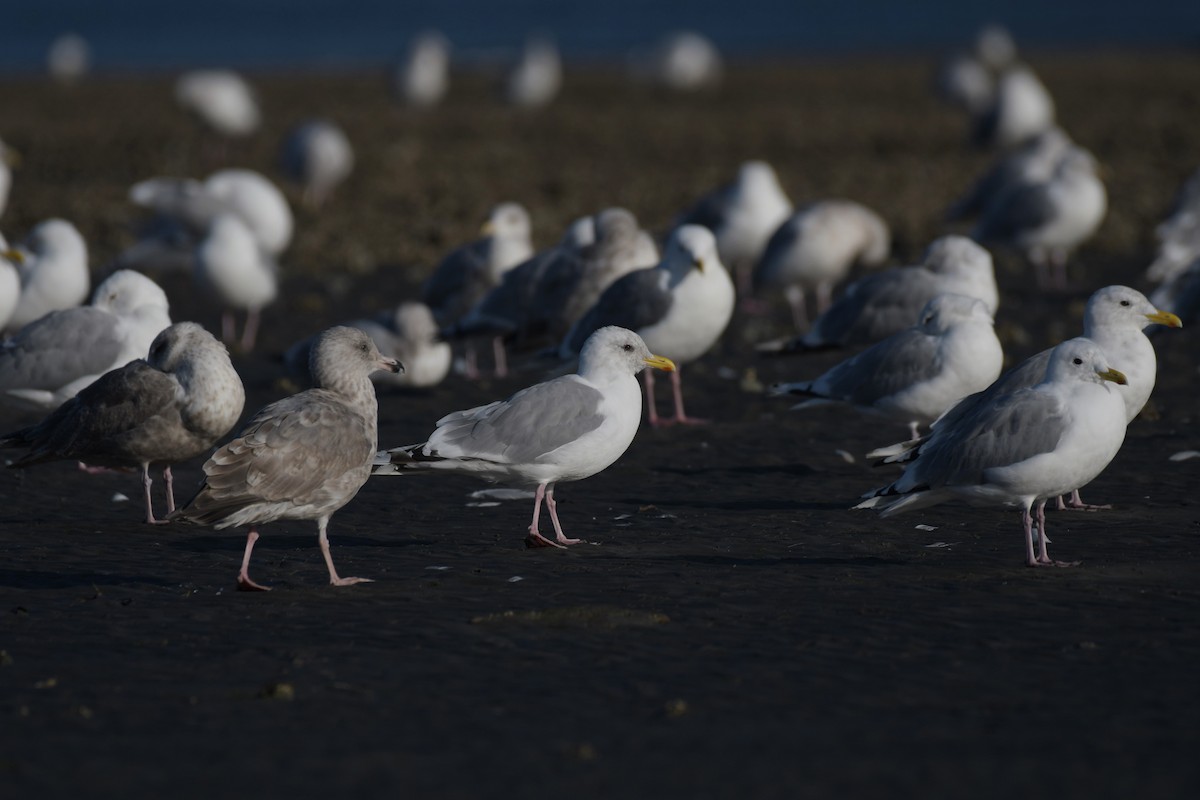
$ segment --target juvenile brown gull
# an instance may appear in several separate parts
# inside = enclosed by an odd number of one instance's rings
[[[368,335],[356,329],[336,326],[324,332],[312,352],[310,368],[316,388],[280,400],[261,409],[234,440],[221,447],[204,465],[205,479],[194,498],[171,517],[219,528],[244,525],[250,526],[238,580],[239,589],[267,590],[249,577],[248,568],[259,525],[282,519],[316,520],[320,547],[333,585],[346,586],[369,579],[339,576],[332,561],[326,530],[330,517],[355,496],[370,475],[377,446],[377,402],[370,374],[379,369],[396,372],[402,367],[393,359],[382,356]]]
[[[146,523],[159,523],[152,510],[150,466],[163,466],[168,514],[175,510],[171,464],[190,459],[209,449],[234,426],[242,411],[245,397],[242,383],[232,366],[226,348],[198,324],[186,321],[168,327],[156,336],[145,360],[138,359],[103,375],[37,424],[0,438],[0,447],[24,447],[28,451],[11,466],[24,467],[49,461],[73,459],[104,467],[141,467],[145,498]]]

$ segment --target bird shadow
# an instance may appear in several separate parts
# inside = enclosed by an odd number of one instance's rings
[[[228,535],[209,535],[193,536],[172,541],[167,546],[180,551],[202,553],[224,552],[239,553],[245,549],[246,534],[241,532]],[[330,533],[331,546],[338,548],[350,547],[403,548],[434,545],[436,540],[407,538],[399,539],[387,539]],[[311,535],[293,534],[272,535],[268,529],[261,532],[261,536],[254,548],[255,552],[278,550],[295,550],[317,546],[317,536],[315,530]]]
[[[737,512],[754,511],[841,511],[851,507],[849,502],[822,502],[754,497],[743,499],[707,500],[695,497],[677,500],[671,500],[660,498],[634,498],[625,498],[622,502],[643,507],[702,509],[712,509]]]
[[[800,566],[804,565],[881,567],[906,566],[909,562],[901,559],[872,556],[849,556],[845,557],[817,556],[754,557],[750,558],[714,555],[678,554],[648,559],[669,562],[681,562],[699,565],[714,566],[735,566],[740,568],[753,567]]]

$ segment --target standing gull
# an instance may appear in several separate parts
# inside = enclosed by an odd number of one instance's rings
[[[425,443],[380,452],[374,474],[395,475],[406,469],[439,469],[475,474],[486,480],[536,488],[534,512],[526,540],[527,546],[564,546],[580,542],[565,536],[557,515],[554,491],[556,483],[587,478],[612,465],[629,447],[640,424],[641,395],[635,375],[646,366],[667,370],[675,369],[671,360],[652,354],[637,334],[618,327],[604,327],[590,336],[581,353],[578,372],[528,387],[505,400],[447,415],[437,422],[437,428]],[[541,536],[537,523],[544,498],[556,535],[556,542]]]
[[[863,410],[908,423],[913,440],[917,439],[917,427],[930,424],[963,397],[986,388],[1001,373],[1003,351],[996,336],[992,316],[980,299],[946,293],[929,301],[917,325],[889,337],[834,367],[814,380],[777,385],[772,393],[812,397],[794,409],[841,401]]]
[[[245,311],[246,317],[240,344],[242,350],[251,351],[256,340],[262,308],[275,300],[278,292],[277,266],[258,246],[251,230],[234,214],[223,214],[214,219],[207,235],[198,245],[195,256],[195,275],[197,283],[215,297],[222,306],[222,338],[227,344],[236,341],[234,311]]]
[[[412,38],[404,61],[394,74],[393,87],[396,94],[406,105],[418,108],[427,108],[437,104],[446,93],[449,83],[450,46],[448,41],[439,31],[425,31]]]
[[[197,117],[203,124],[222,136],[231,137],[243,137],[254,133],[260,125],[261,116],[256,98],[248,83],[236,72],[229,70],[195,70],[181,75],[175,85],[175,99],[180,106]]]
[[[354,152],[349,140],[343,130],[330,120],[316,119],[301,124],[292,131],[284,142],[281,159],[284,168],[291,178],[303,188],[303,198],[306,205],[315,209],[320,208],[326,201],[334,189],[351,174],[354,164]]]
[[[243,386],[229,359],[226,349],[198,324],[183,321],[168,328],[155,337],[146,360],[138,359],[105,374],[37,424],[0,438],[0,447],[25,447],[28,451],[11,466],[24,467],[55,460],[75,459],[103,467],[141,467],[147,524],[166,522],[155,518],[151,496],[150,466],[163,466],[168,514],[175,510],[171,465],[203,453],[232,428],[241,413],[245,397]]]
[[[535,36],[526,40],[519,58],[506,77],[505,95],[508,102],[517,108],[534,109],[548,105],[558,95],[562,82],[562,68],[557,46],[550,38]]]
[[[630,272],[608,287],[593,306],[570,330],[560,346],[559,355],[565,359],[577,355],[593,332],[605,326],[614,325],[635,331],[652,351],[672,360],[678,368],[671,371],[675,414],[672,418],[660,419],[655,406],[653,370],[643,371],[647,397],[648,419],[652,425],[701,422],[687,416],[684,410],[679,367],[697,359],[710,350],[724,332],[731,318],[735,302],[733,283],[717,255],[714,237],[708,229],[692,224],[675,229],[667,244],[662,262],[657,267]]]
[[[8,331],[13,332],[52,311],[70,308],[80,305],[88,296],[90,281],[87,246],[83,238],[72,223],[59,219],[50,219],[37,225],[17,249],[21,254],[20,274],[21,282],[21,294],[17,306],[8,322]]]
[[[171,517],[219,528],[250,525],[238,582],[240,590],[267,590],[249,577],[248,568],[259,525],[282,519],[317,520],[320,547],[332,585],[345,586],[369,579],[338,576],[331,556],[326,531],[330,516],[349,502],[369,478],[377,446],[377,400],[369,375],[379,369],[395,372],[402,368],[394,359],[382,357],[367,334],[352,328],[334,327],[323,333],[312,352],[310,368],[316,388],[283,399],[261,409],[235,439],[218,450],[204,465],[205,479],[195,498]]]
[[[781,186],[774,170],[767,162],[754,160],[742,163],[733,181],[710,192],[677,220],[676,225],[697,224],[710,228],[716,236],[718,252],[722,262],[736,275],[740,289],[748,291],[752,267],[760,258],[772,234],[792,214],[793,206]]]
[[[756,293],[782,288],[792,309],[794,323],[799,333],[809,327],[804,295],[815,291],[817,314],[823,313],[830,307],[833,288],[846,277],[854,263],[878,267],[887,259],[891,244],[889,228],[880,216],[864,206],[848,200],[826,200],[804,207],[781,224],[771,237],[753,271],[753,285]]]
[[[966,237],[949,234],[928,246],[921,265],[890,269],[864,277],[849,286],[842,297],[816,319],[807,333],[794,339],[764,343],[759,349],[765,352],[801,352],[877,342],[914,324],[927,302],[940,294],[961,294],[982,300],[990,313],[994,314],[999,302],[991,253]]]
[[[1029,66],[1017,64],[1005,69],[997,79],[991,102],[975,117],[972,135],[975,142],[983,146],[1007,149],[1018,146],[1055,124],[1055,104],[1049,92]]]
[[[1103,182],[1098,178],[1096,161],[1087,150],[1073,146],[1060,158],[1049,178],[1017,186],[997,198],[983,215],[972,233],[972,238],[982,243],[995,243],[1015,248],[1034,266],[1039,287],[1064,289],[1067,283],[1066,265],[1071,252],[1097,231],[1107,212],[1107,197]]]
[[[959,498],[972,504],[1017,506],[1021,508],[1028,566],[1060,565],[1048,558],[1044,508],[1046,501],[1092,481],[1113,460],[1125,438],[1125,401],[1108,383],[1124,384],[1124,375],[1111,367],[1098,345],[1085,339],[1072,339],[1054,348],[1044,380],[1035,386],[1004,395],[949,424],[938,425],[899,480],[868,495],[856,508],[877,508],[886,516]],[[1032,532],[1035,503],[1040,550],[1035,554]]]
[[[1073,143],[1067,133],[1063,129],[1056,126],[1034,136],[1018,147],[997,157],[990,168],[946,211],[946,218],[949,222],[977,217],[1008,192],[1021,185],[1046,180],[1053,172],[1057,164]]]
[[[11,187],[12,177],[11,168],[15,166],[18,160],[15,151],[0,140],[0,217],[4,213],[7,203]]]
[[[482,228],[483,236],[453,250],[443,258],[423,287],[422,299],[430,308],[439,324],[444,327],[453,324],[465,315],[492,289],[499,284],[505,273],[532,255],[531,226],[528,212],[520,203],[506,202],[494,207]],[[496,376],[503,376],[507,371],[503,342],[496,336],[493,341]],[[467,351],[468,374],[473,377],[477,375],[474,346],[468,342]]]
[[[26,326],[0,346],[0,405],[45,411],[57,407],[105,373],[145,355],[156,336],[171,323],[166,295],[152,280],[137,272],[120,269],[95,288],[90,305],[51,312]]]

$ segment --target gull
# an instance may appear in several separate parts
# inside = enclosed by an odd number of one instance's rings
[[[418,301],[406,301],[392,310],[382,312],[372,319],[355,320],[344,325],[365,331],[375,343],[381,354],[395,358],[405,366],[399,374],[386,371],[375,372],[372,379],[376,384],[408,389],[433,387],[447,376],[452,364],[451,346],[439,337],[438,327],[429,308]],[[285,352],[284,359],[290,373],[298,380],[309,381],[308,365],[312,347],[317,337],[313,336],[296,343]]]
[[[1100,289],[1090,297],[1084,311],[1083,337],[1099,346],[1110,362],[1125,365],[1126,382],[1114,389],[1124,402],[1127,425],[1142,411],[1152,392],[1156,381],[1157,365],[1155,350],[1144,330],[1151,325],[1179,328],[1182,324],[1177,315],[1157,309],[1141,292],[1126,286],[1115,285]],[[984,390],[966,397],[934,423],[934,430],[995,401],[999,397],[1037,384],[1044,377],[1053,352],[1052,347],[1032,356],[1007,372]],[[868,458],[881,458],[887,463],[902,463],[911,459],[927,438],[875,450]],[[1068,502],[1059,501],[1058,508],[1087,509],[1100,508],[1082,503],[1076,486]]]
[[[597,301],[606,288],[622,276],[638,269],[652,266],[658,261],[656,249],[650,246],[634,215],[624,208],[607,208],[594,216],[594,242],[578,250],[560,250],[559,257],[552,260],[540,276],[530,305],[531,315],[528,325],[532,331],[546,331],[554,341],[561,341],[572,327]]]
[[[185,73],[178,78],[175,85],[175,99],[179,105],[196,116],[201,122],[220,135],[228,137],[243,137],[254,133],[260,125],[261,117],[257,101],[248,83],[236,72],[229,70],[196,70]]]
[[[1196,170],[1181,186],[1164,221],[1158,225],[1155,232],[1158,243],[1156,257],[1146,271],[1146,278],[1157,283],[1166,283],[1186,270],[1200,254],[1200,170]]]
[[[649,52],[636,52],[631,55],[630,70],[635,78],[675,91],[688,92],[714,86],[720,82],[722,71],[722,61],[719,51],[711,39],[696,31],[685,30],[668,33]]]
[[[0,438],[0,447],[24,447],[28,451],[10,466],[21,468],[53,460],[73,459],[104,467],[141,467],[147,524],[165,523],[154,516],[151,492],[150,466],[163,466],[168,515],[175,510],[171,465],[204,453],[231,429],[242,412],[245,397],[243,386],[224,347],[197,323],[185,322],[166,327],[154,340],[145,359],[137,359],[104,374],[35,425]]]
[[[769,342],[758,346],[761,352],[802,352],[877,342],[914,324],[926,303],[939,294],[961,294],[982,300],[990,313],[994,315],[999,299],[991,253],[964,236],[949,235],[934,241],[927,249],[920,265],[890,269],[869,275],[851,284],[837,301],[814,321],[807,333],[789,340]]]
[[[530,215],[520,203],[506,202],[494,207],[482,228],[483,236],[453,250],[445,256],[425,283],[422,292],[422,300],[432,311],[439,324],[444,327],[452,324],[464,316],[492,289],[497,286],[505,273],[533,255]],[[498,337],[493,340],[496,376],[504,376],[507,372],[503,343]],[[467,355],[468,375],[477,376],[474,347],[468,342]]]
[[[862,205],[848,200],[833,199],[813,203],[801,209],[784,221],[771,236],[753,271],[753,286],[756,293],[782,288],[792,309],[794,322],[799,332],[809,327],[804,295],[815,291],[817,313],[823,313],[830,307],[833,288],[847,276],[856,262],[868,266],[880,266],[888,257],[891,241],[889,228],[879,215]]]
[[[1151,298],[1154,304],[1170,311],[1189,324],[1200,321],[1200,254],[1190,264],[1156,289]]]
[[[653,352],[670,359],[677,367],[671,372],[675,414],[672,418],[660,419],[655,408],[653,370],[642,371],[647,395],[648,419],[652,425],[702,422],[685,414],[679,368],[704,355],[714,346],[724,332],[732,316],[735,300],[734,286],[718,256],[714,237],[708,229],[693,224],[676,228],[667,243],[662,261],[655,267],[628,273],[613,283],[602,293],[594,306],[571,328],[558,349],[561,358],[576,357],[592,333],[606,326],[619,326],[636,332]]]
[[[447,91],[449,83],[450,46],[448,41],[439,31],[423,31],[414,37],[410,43],[404,62],[394,73],[393,87],[397,95],[406,105],[418,108],[431,107],[441,101]]]
[[[86,76],[90,69],[91,57],[91,49],[86,39],[77,33],[67,32],[56,37],[51,43],[47,51],[46,64],[50,76],[61,84],[68,85],[76,83]]]
[[[949,208],[946,214],[947,221],[955,221],[979,216],[1000,197],[1020,185],[1045,180],[1050,177],[1059,161],[1073,143],[1066,131],[1056,126],[1043,131],[1012,150],[997,157],[990,168],[972,185],[970,189]]]
[[[483,479],[536,488],[534,513],[525,543],[531,547],[545,546],[562,547],[580,542],[565,535],[556,511],[555,484],[591,477],[615,462],[632,442],[640,423],[641,395],[635,375],[646,366],[667,370],[675,369],[670,359],[652,355],[637,333],[610,325],[591,334],[580,355],[578,373],[561,376],[527,388],[502,401],[446,415],[436,423],[436,429],[425,443],[379,452],[374,475],[395,475],[410,469],[445,470],[473,474]],[[542,536],[538,528],[539,513],[544,498],[557,538],[553,541]]]
[[[765,161],[753,160],[742,163],[733,182],[708,193],[676,221],[675,225],[698,224],[709,228],[715,233],[720,260],[738,277],[738,287],[748,291],[751,270],[762,254],[772,234],[792,214],[793,206],[780,185],[774,169]]]
[[[981,217],[971,236],[981,243],[995,243],[1017,249],[1035,267],[1038,283],[1043,289],[1052,286],[1062,289],[1067,285],[1066,266],[1070,253],[1097,231],[1107,212],[1107,196],[1104,185],[1098,176],[1096,162],[1088,151],[1073,146],[1061,157],[1049,178],[1016,186],[996,199]]]
[[[8,322],[7,331],[13,332],[50,312],[79,306],[88,296],[90,281],[87,246],[83,238],[73,224],[61,219],[50,219],[38,224],[16,249],[21,255],[19,269],[21,284],[20,298]]]
[[[918,426],[932,423],[962,398],[986,388],[999,376],[1003,362],[1002,347],[995,333],[992,315],[981,300],[961,295],[942,294],[927,302],[917,325],[889,337],[837,365],[814,380],[780,384],[772,389],[773,395],[798,395],[813,398],[792,407],[798,409],[834,402],[846,403],[859,409],[909,424],[912,439],[916,440]]]
[[[222,338],[227,344],[235,341],[235,311],[240,310],[247,312],[240,345],[244,351],[251,351],[256,340],[262,308],[275,300],[278,292],[277,265],[260,250],[253,234],[240,218],[232,214],[221,214],[213,220],[207,235],[199,244],[195,253],[195,277],[198,284],[215,297],[222,306]]]
[[[122,270],[112,275],[95,288],[89,305],[51,312],[25,326],[15,335],[0,345],[0,404],[18,408],[46,411],[59,406],[105,373],[145,355],[156,336],[171,323],[166,295],[153,281],[137,272]]]
[[[169,518],[213,526],[218,530],[234,526],[250,526],[238,580],[240,590],[268,590],[251,579],[247,570],[260,525],[283,519],[317,520],[319,545],[333,586],[347,586],[369,579],[338,576],[329,548],[326,528],[332,515],[355,496],[370,475],[377,446],[377,400],[369,375],[379,369],[395,372],[402,368],[396,360],[382,356],[365,332],[341,326],[324,331],[312,351],[310,366],[315,388],[285,398],[261,409],[232,441],[219,448],[204,464],[205,479],[196,495]]]
[[[871,493],[856,508],[877,508],[886,516],[959,498],[972,504],[1018,506],[1021,510],[1027,566],[1060,565],[1048,558],[1044,507],[1047,500],[1089,483],[1112,461],[1123,443],[1126,431],[1125,402],[1109,383],[1125,384],[1125,375],[1110,366],[1101,348],[1087,339],[1072,339],[1054,348],[1044,379],[1036,385],[996,398],[947,424],[939,424],[897,481]],[[1035,555],[1032,531],[1035,504],[1040,548]]]
[[[507,76],[505,86],[505,95],[508,102],[515,107],[527,109],[539,108],[549,104],[558,95],[562,82],[562,66],[557,47],[551,39],[535,35],[526,40],[519,59]]]
[[[1026,65],[1016,64],[1003,70],[997,79],[991,102],[975,119],[973,138],[978,144],[1001,149],[1008,149],[1019,145],[1055,124],[1055,104],[1049,92],[1033,71]]]
[[[330,120],[317,119],[300,124],[290,133],[283,146],[282,159],[283,165],[290,177],[302,186],[305,204],[314,209],[319,208],[325,203],[335,187],[344,181],[352,172],[354,164],[353,149],[344,131]]]

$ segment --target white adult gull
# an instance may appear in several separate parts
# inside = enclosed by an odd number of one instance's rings
[[[27,325],[0,346],[0,405],[43,411],[57,407],[105,373],[145,355],[156,336],[171,323],[166,295],[151,279],[137,272],[120,269],[97,286],[90,305],[51,312]]]
[[[945,294],[928,301],[917,325],[891,336],[831,368],[815,380],[781,384],[773,388],[772,394],[805,396],[811,398],[793,407],[797,409],[834,402],[848,403],[856,408],[909,424],[912,439],[916,440],[918,426],[930,424],[963,397],[988,387],[1000,373],[1003,361],[1002,347],[994,331],[993,318],[982,301],[961,295]]]
[[[431,30],[418,33],[410,43],[404,60],[393,76],[393,89],[402,102],[411,107],[424,108],[436,105],[446,93],[449,85],[450,43],[440,32]]]
[[[241,75],[231,70],[195,70],[183,74],[177,80],[175,86],[175,99],[180,106],[197,117],[202,123],[220,135],[228,137],[244,137],[256,131],[261,123],[261,114],[253,90]]]
[[[990,313],[995,314],[999,298],[991,254],[970,239],[957,235],[949,235],[934,241],[927,249],[920,265],[894,268],[871,274],[851,284],[842,296],[825,312],[819,316],[805,334],[791,339],[765,343],[758,348],[764,352],[802,352],[877,342],[914,324],[927,302],[940,294],[960,294],[982,300]]]
[[[336,326],[324,332],[311,353],[311,372],[316,387],[265,406],[232,441],[223,446],[204,464],[205,479],[196,495],[170,518],[223,528],[245,525],[251,526],[237,583],[241,590],[267,590],[249,577],[248,568],[259,525],[283,519],[317,520],[319,543],[332,586],[347,586],[369,579],[339,576],[334,566],[326,534],[329,518],[355,496],[369,477],[377,447],[377,402],[370,375],[378,369],[396,372],[402,367],[393,359],[382,356],[364,331]]]
[[[765,161],[753,160],[741,164],[733,181],[708,193],[678,219],[674,225],[698,224],[709,228],[714,232],[721,261],[735,274],[739,288],[748,291],[752,270],[774,232],[793,211],[793,206],[780,184],[774,169]]]
[[[806,293],[815,292],[817,314],[825,312],[830,306],[834,286],[845,279],[854,265],[879,266],[887,260],[891,244],[890,230],[882,218],[872,210],[854,201],[833,199],[814,203],[804,207],[784,221],[772,235],[753,271],[753,286],[756,293],[782,289],[792,309],[794,323],[799,333],[807,329],[809,319],[805,305]]]
[[[326,119],[315,119],[300,124],[289,134],[283,145],[281,157],[282,165],[289,176],[303,188],[303,198],[306,205],[315,209],[324,205],[334,189],[351,175],[354,164],[354,152],[347,135],[336,123]]]
[[[28,451],[10,466],[21,468],[55,460],[80,460],[99,467],[140,467],[144,489],[146,522],[152,524],[166,522],[155,517],[151,495],[150,466],[163,467],[168,513],[175,511],[171,465],[204,453],[231,429],[243,411],[244,389],[224,346],[197,323],[183,322],[167,327],[154,340],[145,359],[134,360],[101,376],[39,423],[0,438],[0,447],[23,447]]]
[[[543,36],[532,36],[526,40],[518,59],[506,76],[505,95],[508,102],[515,107],[526,109],[540,108],[549,104],[559,93],[562,82],[562,67],[558,49],[553,40]]]
[[[6,328],[13,332],[52,311],[76,307],[87,299],[90,286],[87,244],[73,223],[60,219],[50,219],[38,224],[15,249],[21,254],[21,262],[18,269],[21,280],[21,295]]]
[[[1014,64],[1004,69],[997,79],[991,101],[975,118],[972,136],[975,142],[983,146],[1008,149],[1019,145],[1055,124],[1055,106],[1052,96],[1031,68],[1021,64]]]
[[[1125,376],[1111,366],[1096,343],[1081,338],[1066,341],[1054,349],[1044,380],[1034,386],[1001,396],[946,425],[938,425],[898,481],[871,493],[855,508],[877,508],[886,516],[959,498],[971,504],[1016,506],[1021,509],[1027,566],[1068,565],[1048,558],[1044,507],[1047,500],[1090,482],[1106,468],[1122,446],[1126,430],[1124,401],[1111,384],[1124,384]],[[1040,547],[1035,555],[1032,531],[1035,504]]]
[[[195,281],[219,302],[222,308],[222,338],[227,344],[235,341],[235,311],[244,311],[246,316],[240,343],[241,348],[246,351],[252,350],[256,340],[262,309],[276,299],[278,292],[278,268],[274,261],[259,248],[252,231],[234,214],[221,214],[213,220],[207,235],[199,244],[195,253]]]
[[[1049,178],[1020,185],[998,197],[981,217],[972,233],[972,238],[984,244],[993,243],[1017,249],[1034,267],[1040,288],[1065,288],[1067,283],[1066,266],[1070,253],[1096,233],[1107,212],[1107,196],[1104,185],[1097,173],[1097,164],[1089,151],[1072,146],[1062,155]]]
[[[570,330],[559,347],[559,357],[570,358],[576,356],[592,333],[603,327],[614,325],[635,331],[653,352],[671,359],[677,367],[671,373],[675,412],[673,418],[660,418],[655,407],[653,370],[643,371],[647,395],[648,419],[652,425],[702,422],[685,414],[682,396],[680,368],[706,354],[723,334],[731,318],[735,302],[733,283],[717,255],[714,236],[702,226],[686,225],[675,229],[667,243],[662,261],[656,267],[630,272],[610,285],[593,306]]]
[[[612,465],[631,444],[641,421],[641,393],[634,375],[647,366],[667,370],[675,369],[671,360],[652,354],[637,334],[618,327],[605,327],[592,334],[580,354],[578,373],[558,377],[527,388],[502,401],[450,414],[437,421],[437,428],[426,442],[378,453],[374,474],[395,475],[410,469],[446,470],[477,475],[486,480],[536,489],[534,514],[526,540],[527,545],[561,547],[580,542],[565,535],[557,514],[554,493],[556,483],[587,478]],[[553,541],[541,535],[537,527],[544,498],[557,537]]]

